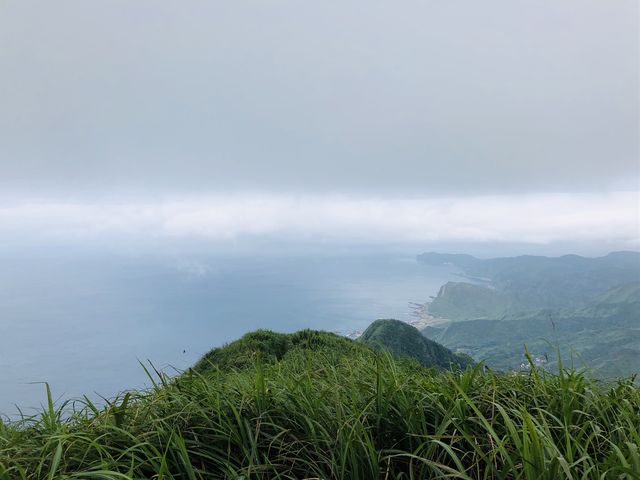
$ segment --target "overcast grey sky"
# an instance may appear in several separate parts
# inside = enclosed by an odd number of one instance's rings
[[[368,239],[554,242],[609,239],[621,247],[639,245],[639,21],[637,0],[330,1],[286,1],[0,0],[0,233],[33,232],[55,235],[90,235],[129,232],[226,238],[242,235],[344,236],[361,241]]]
[[[3,0],[0,4],[0,189],[32,193],[130,190],[170,193],[228,190],[370,192],[436,194],[636,190],[638,185],[639,74],[638,2],[634,0],[492,1],[270,1],[69,1]]]

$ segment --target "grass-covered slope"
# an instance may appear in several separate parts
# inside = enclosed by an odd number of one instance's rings
[[[211,479],[421,479],[426,478],[491,479],[636,479],[640,474],[640,391],[628,380],[605,385],[573,373],[543,376],[534,371],[525,375],[496,375],[478,368],[459,372],[427,370],[412,362],[397,361],[389,354],[376,354],[365,348],[349,348],[332,356],[331,349],[292,348],[278,361],[266,363],[257,355],[252,364],[234,370],[215,368],[200,374],[193,371],[173,380],[161,376],[153,390],[119,396],[103,409],[83,401],[75,404],[75,412],[65,417],[53,404],[40,415],[11,424],[0,423],[0,479]]]
[[[423,366],[439,368],[465,368],[474,362],[465,355],[457,355],[441,345],[427,338],[416,328],[404,322],[391,319],[382,319],[374,322],[368,327],[358,339],[361,343],[377,350],[387,351],[399,357],[406,357],[414,359]]]

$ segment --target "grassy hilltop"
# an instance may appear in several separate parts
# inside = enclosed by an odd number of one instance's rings
[[[168,479],[292,479],[311,478],[334,479],[486,478],[507,479],[634,479],[640,476],[640,392],[630,379],[605,384],[570,371],[555,376],[533,370],[525,374],[495,374],[480,366],[451,370],[426,367],[409,358],[399,359],[361,343],[324,332],[304,331],[289,336],[261,330],[208,354],[191,370],[174,379],[159,374],[150,391],[125,393],[101,408],[86,400],[56,407],[51,403],[40,415],[9,424],[0,422],[0,479],[55,479],[59,478],[130,479],[157,478]]]
[[[462,369],[473,364],[473,360],[468,356],[455,354],[445,347],[425,337],[414,327],[404,322],[391,319],[374,321],[357,340],[372,348],[381,351],[387,351],[398,357],[406,357],[411,358],[424,366],[445,369],[449,368]]]

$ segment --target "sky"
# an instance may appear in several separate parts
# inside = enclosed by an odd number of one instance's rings
[[[521,242],[529,244],[600,242],[608,248],[640,248],[640,62],[638,2],[634,0],[498,1],[246,1],[0,0],[0,234],[7,238],[80,239],[97,242],[105,238],[231,239],[243,236],[362,242]]]

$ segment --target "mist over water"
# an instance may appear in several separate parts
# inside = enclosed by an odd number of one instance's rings
[[[374,318],[410,319],[409,302],[425,302],[447,281],[456,277],[453,269],[420,265],[413,255],[390,250],[386,252],[332,252],[290,255],[191,255],[133,256],[100,254],[16,255],[0,259],[0,337],[4,341],[0,354],[0,414],[14,414],[16,404],[27,411],[45,401],[44,386],[36,382],[48,382],[59,399],[76,398],[84,394],[94,398],[108,397],[124,389],[145,386],[147,377],[137,361],[150,360],[156,367],[169,372],[189,368],[204,352],[260,327],[287,332],[308,328],[342,332],[365,328]]]

